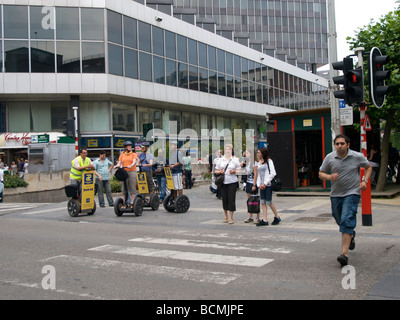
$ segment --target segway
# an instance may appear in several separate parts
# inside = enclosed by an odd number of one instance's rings
[[[139,171],[137,174],[138,191],[139,193],[135,196],[141,198],[143,203],[143,207],[150,207],[153,211],[158,210],[159,206],[159,198],[158,196],[154,191],[147,202],[145,195],[149,193],[146,173],[141,171],[141,167],[139,165]],[[151,183],[153,183],[152,180]]]
[[[95,188],[94,171],[87,171],[82,174],[82,195],[80,192],[78,185],[73,184],[65,186],[65,192],[68,197],[73,198],[68,201],[67,206],[67,211],[71,217],[77,217],[81,213],[85,213],[88,215],[93,215],[96,210],[96,203],[94,200]]]
[[[117,198],[114,203],[114,212],[117,216],[121,216],[125,213],[133,213],[137,216],[141,216],[143,211],[143,199],[140,195],[136,195],[131,206],[126,205],[123,198]],[[125,191],[125,199],[128,199],[129,193],[126,180],[128,179],[128,175],[127,171],[123,168],[118,168],[114,175],[118,181],[122,181],[124,183]]]
[[[184,213],[188,211],[190,207],[190,202],[189,198],[185,195],[183,194],[176,197],[176,194],[178,191],[174,189],[174,186],[171,171],[169,167],[164,167],[165,177],[166,175],[167,184],[168,188],[172,191],[167,195],[163,202],[164,209],[169,212]]]

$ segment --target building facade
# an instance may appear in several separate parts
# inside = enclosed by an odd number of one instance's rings
[[[200,136],[214,137],[213,129],[221,130],[228,128],[253,129],[257,140],[266,141],[266,114],[328,107],[328,84],[326,79],[269,55],[253,49],[165,13],[132,0],[68,1],[49,1],[35,0],[17,1],[3,0],[0,9],[0,69],[0,154],[8,162],[19,156],[28,157],[28,150],[34,136],[50,133],[59,137],[65,128],[61,122],[73,116],[72,107],[78,107],[80,143],[88,147],[92,155],[103,149],[107,150],[113,159],[118,156],[122,143],[127,139],[134,140],[142,137],[144,125],[150,124],[170,135],[171,123],[180,131],[185,128],[192,128]],[[11,137],[15,137],[12,147],[8,144]],[[58,143],[58,137],[48,143]],[[17,140],[26,141],[18,146]]]

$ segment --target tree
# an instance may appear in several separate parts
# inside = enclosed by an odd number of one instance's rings
[[[368,114],[372,122],[376,123],[383,119],[385,123],[384,128],[383,139],[381,144],[382,150],[381,164],[379,173],[379,177],[376,188],[377,191],[383,191],[385,186],[388,161],[389,140],[392,130],[398,131],[400,128],[400,1],[398,0],[399,5],[394,11],[382,16],[378,22],[371,20],[369,25],[360,28],[354,38],[348,37],[347,40],[352,51],[358,47],[364,47],[366,52],[369,52],[373,47],[377,47],[381,50],[382,54],[390,56],[390,63],[385,65],[385,69],[390,71],[391,75],[389,80],[385,83],[391,87],[391,91],[386,97],[386,102],[384,106],[379,109],[373,106],[368,106]],[[367,72],[367,60],[363,69]],[[368,90],[366,90],[367,94],[367,101],[370,101],[368,95]]]

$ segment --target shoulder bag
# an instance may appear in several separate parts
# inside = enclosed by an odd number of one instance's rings
[[[214,182],[217,187],[220,188],[223,184],[225,176],[225,174],[214,174],[215,180]],[[225,172],[228,167],[231,160],[232,159],[230,159],[224,170]]]
[[[276,176],[272,179],[271,184],[272,191],[280,191],[282,187],[282,181],[278,178]],[[267,159],[267,164],[269,172],[270,172],[270,169],[269,164]]]

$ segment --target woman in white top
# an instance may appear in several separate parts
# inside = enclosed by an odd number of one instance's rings
[[[267,205],[269,205],[273,212],[275,217],[271,225],[277,225],[281,220],[274,204],[272,204],[272,195],[271,180],[275,177],[276,173],[275,168],[273,162],[269,157],[269,152],[265,148],[261,148],[257,151],[257,155],[259,159],[258,167],[257,184],[260,190],[260,202],[263,214],[263,219],[256,226],[263,226],[268,225],[267,214]]]
[[[247,198],[249,199],[252,194],[256,194],[258,193],[258,189],[256,183],[257,179],[257,175],[258,163],[254,158],[254,149],[252,153],[250,150],[246,150],[245,154],[247,161],[248,162],[243,162],[242,161],[241,166],[245,168],[245,172],[247,176],[246,185],[245,190],[247,194]],[[257,215],[256,220],[253,220],[253,213],[249,213],[249,218],[243,221],[247,223],[255,222],[253,223],[259,223],[259,213],[257,213]]]
[[[215,168],[215,173],[220,174],[224,174],[224,183],[220,189],[221,191],[222,201],[225,218],[223,222],[233,224],[233,215],[236,210],[236,192],[238,179],[236,174],[240,171],[240,166],[239,159],[232,156],[233,147],[230,143],[224,146],[224,155],[218,161]],[[230,216],[228,222],[228,210]]]

